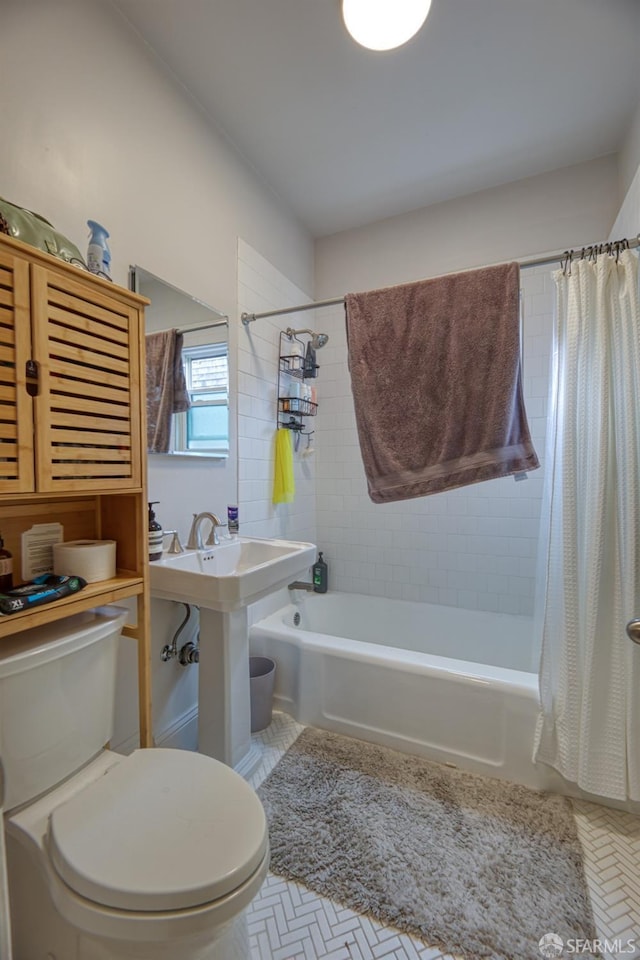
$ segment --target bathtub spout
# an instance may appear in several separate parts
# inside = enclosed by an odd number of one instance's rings
[[[309,592],[314,592],[314,585],[312,582],[298,581],[294,581],[288,585],[288,589],[291,590],[299,589],[308,591]]]

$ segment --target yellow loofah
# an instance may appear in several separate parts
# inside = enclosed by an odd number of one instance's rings
[[[293,453],[291,431],[285,428],[276,430],[275,443],[275,463],[274,476],[273,499],[274,504],[293,502],[295,495],[295,486],[293,462]]]

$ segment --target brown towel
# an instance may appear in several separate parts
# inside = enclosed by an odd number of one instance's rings
[[[519,265],[511,263],[363,293],[346,295],[346,309],[349,363],[360,445],[372,501],[379,503],[408,499],[536,468],[538,460],[530,438],[522,397],[519,346]]]
[[[171,433],[172,413],[187,411],[191,405],[187,391],[182,362],[182,351],[183,335],[174,329],[146,336],[146,373],[147,445],[149,453],[168,453]]]

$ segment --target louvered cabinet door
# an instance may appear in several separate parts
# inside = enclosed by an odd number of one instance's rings
[[[33,429],[33,401],[26,390],[25,365],[31,354],[31,333],[29,291],[29,264],[25,261],[0,249],[0,494],[34,492]]]
[[[140,314],[124,297],[103,292],[96,284],[82,282],[35,264],[32,268],[32,300],[33,352],[39,366],[40,390],[35,402],[36,484],[39,492],[104,491],[140,488],[142,483],[140,437]]]

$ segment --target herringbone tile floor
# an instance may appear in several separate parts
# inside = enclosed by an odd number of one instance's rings
[[[360,915],[312,892],[300,885],[269,874],[261,891],[248,910],[248,921],[253,960],[455,960],[415,939]],[[583,846],[586,876],[592,901],[598,936],[610,943],[619,942],[621,951],[606,953],[607,957],[623,960],[640,956],[640,818],[582,801],[574,801],[574,809],[579,835]],[[251,778],[251,785],[256,789],[304,727],[285,714],[274,713],[272,725],[253,738],[262,751],[262,762]],[[639,942],[634,952],[629,946],[629,940]],[[547,932],[541,919],[541,935]]]
[[[635,955],[640,957],[640,818],[595,804],[574,800],[574,812],[584,855],[585,871],[590,892],[596,925],[600,936],[609,941],[625,941],[635,938],[638,942]]]

